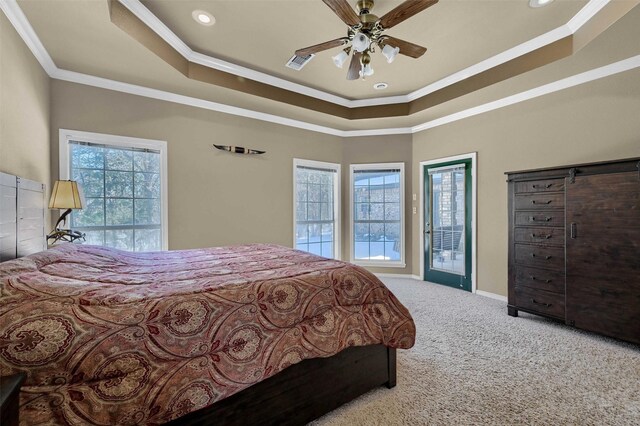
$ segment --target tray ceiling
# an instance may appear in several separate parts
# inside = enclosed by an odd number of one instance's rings
[[[372,55],[372,65],[376,73],[365,80],[346,81],[346,69],[338,69],[330,58],[341,50],[336,48],[317,54],[300,72],[287,68],[285,64],[297,49],[347,35],[346,26],[321,0],[259,0],[206,1],[144,0],[143,4],[186,44],[195,51],[347,98],[356,99],[407,94],[490,57],[565,24],[587,3],[583,0],[558,0],[542,8],[529,8],[527,0],[444,0],[386,32],[390,35],[428,47],[427,53],[417,60],[400,55],[389,65],[379,51]],[[208,11],[216,17],[216,24],[209,27],[197,24],[192,18],[192,11],[197,9]],[[398,5],[401,1],[377,0],[373,12],[380,16]],[[390,87],[384,91],[373,90],[374,82],[386,82]]]

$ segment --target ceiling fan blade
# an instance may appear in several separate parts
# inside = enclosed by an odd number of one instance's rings
[[[385,36],[383,44],[385,45],[387,44],[393,47],[399,47],[399,53],[413,58],[418,58],[422,56],[427,50],[425,47],[412,43],[396,38],[389,36]]]
[[[300,49],[299,49],[294,53],[298,56],[307,56],[313,54],[336,47],[344,45],[348,42],[348,38],[345,37],[337,39]]]
[[[398,24],[437,3],[439,0],[407,0],[380,18],[380,24],[383,28],[388,29]]]
[[[352,57],[347,74],[347,80],[356,80],[360,78],[360,73],[362,65],[361,64],[361,59],[362,53],[358,52],[355,52]]]
[[[346,24],[349,26],[353,26],[359,24],[360,20],[358,16],[354,10],[350,5],[347,0],[323,0],[324,3],[331,8],[336,15]]]

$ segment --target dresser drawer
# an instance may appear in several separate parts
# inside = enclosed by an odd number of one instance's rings
[[[518,265],[527,266],[540,267],[550,269],[554,269],[560,271],[564,271],[565,265],[564,248],[538,246],[530,245],[515,244],[515,260]]]
[[[564,211],[560,210],[553,211],[515,211],[515,226],[541,226],[560,227],[564,227]]]
[[[522,309],[562,319],[565,317],[565,295],[524,287],[516,287],[515,292],[516,306]]]
[[[553,179],[549,180],[530,181],[524,182],[515,182],[515,192],[518,193],[546,192],[563,191],[564,189],[564,179]]]
[[[515,276],[515,285],[520,286],[533,288],[563,294],[565,293],[565,274],[563,270],[549,270],[531,267],[517,266]]]
[[[515,196],[515,209],[518,210],[547,209],[564,208],[564,193],[543,193],[539,194],[520,194]]]
[[[565,239],[565,228],[537,227],[528,227],[526,228],[515,228],[514,233],[514,241],[517,243],[532,243],[544,245],[563,246]]]

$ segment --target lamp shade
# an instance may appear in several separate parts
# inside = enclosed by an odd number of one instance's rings
[[[398,47],[394,47],[387,44],[382,48],[382,53],[385,57],[386,58],[388,63],[392,63],[395,59],[400,50]]]
[[[83,209],[82,199],[78,185],[76,181],[64,180],[59,180],[55,182],[51,195],[49,206],[50,209]]]
[[[357,52],[362,52],[370,48],[370,39],[365,34],[361,33],[357,33],[354,37],[352,43],[353,49]]]
[[[338,68],[342,68],[344,64],[349,56],[347,52],[344,50],[332,57],[334,63]]]

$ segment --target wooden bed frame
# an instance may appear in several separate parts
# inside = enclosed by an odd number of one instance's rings
[[[329,358],[318,358],[306,360],[292,366],[277,374],[211,406],[186,415],[166,424],[173,426],[218,425],[303,425],[314,420],[376,387],[384,385],[388,388],[393,388],[396,384],[396,349],[378,345],[360,347],[351,347]]]

